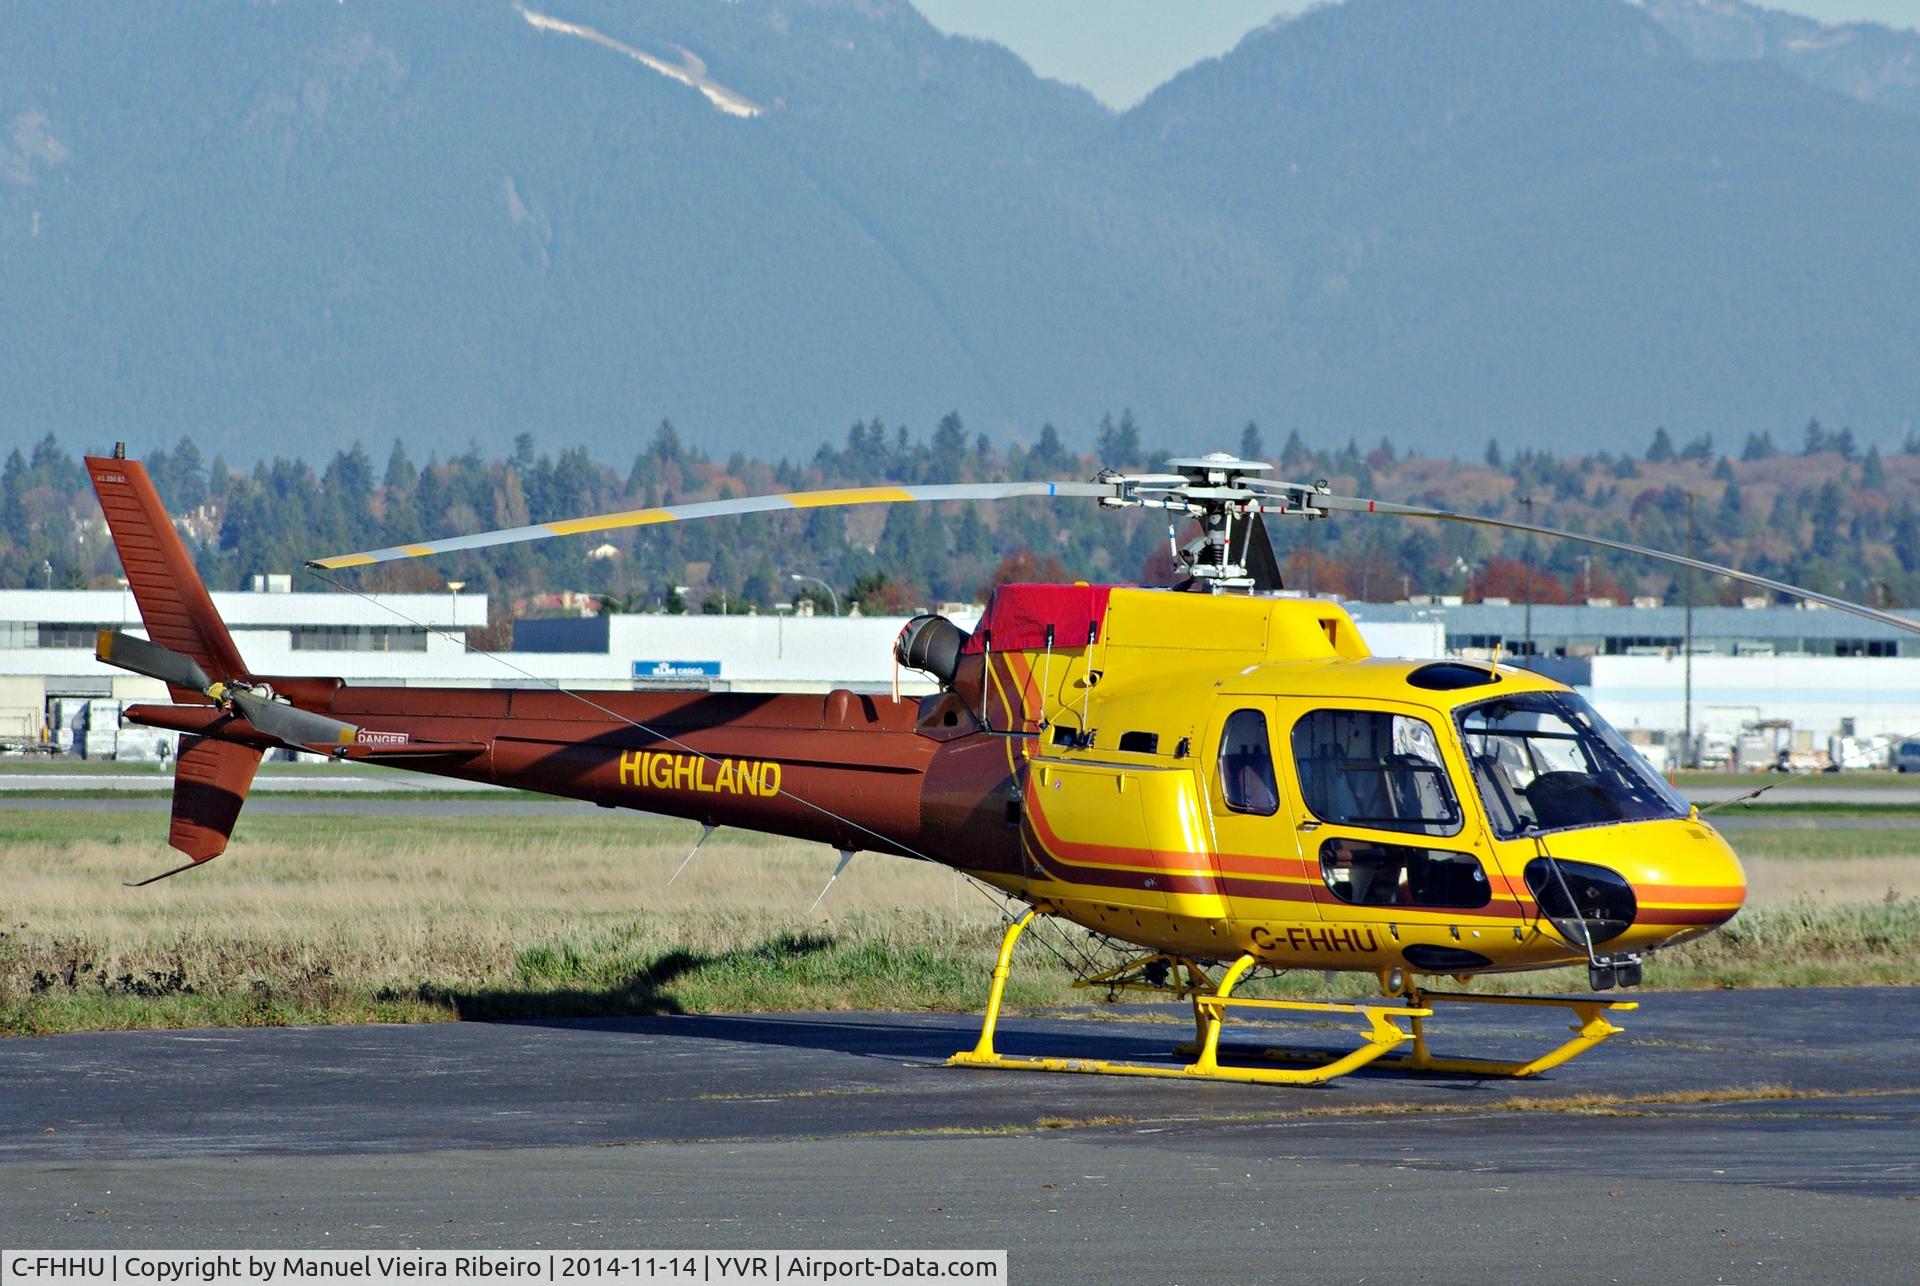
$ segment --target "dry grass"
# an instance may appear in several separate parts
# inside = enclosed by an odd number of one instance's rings
[[[670,887],[697,827],[637,818],[312,816],[259,815],[246,819],[232,852],[206,867],[140,891],[120,885],[175,864],[156,813],[116,814],[54,803],[0,813],[0,1031],[39,1032],[93,1027],[424,1020],[460,1017],[850,1007],[972,1008],[982,1004],[1000,926],[998,903],[943,868],[869,855],[858,856],[815,914],[808,911],[836,860],[828,848],[721,831]],[[1755,889],[1750,909],[1727,930],[1663,955],[1648,972],[1650,984],[1679,986],[1920,981],[1920,830],[1834,831],[1743,835]],[[1015,1005],[1084,1005],[1095,999],[1029,938],[1008,995]],[[1584,990],[1584,977],[1571,973],[1490,978],[1479,985],[1502,990]],[[1277,994],[1326,994],[1330,987],[1316,974],[1281,979]],[[1354,977],[1330,988],[1337,995],[1369,995],[1372,980]]]
[[[120,884],[175,864],[149,817],[50,812],[0,815],[6,893],[0,908],[0,1030],[56,1030],[74,1026],[419,1019],[513,1012],[581,1013],[928,1004],[981,1001],[998,934],[998,905],[946,870],[879,857],[856,858],[816,914],[807,912],[836,861],[826,847],[720,832],[669,888],[698,828],[626,817],[441,819],[262,817],[243,824],[245,839],[213,864],[141,890]]]
[[[1804,900],[1830,904],[1871,902],[1920,897],[1920,828],[1808,828],[1737,832],[1731,837],[1747,870],[1750,886],[1748,907],[1762,910]]]

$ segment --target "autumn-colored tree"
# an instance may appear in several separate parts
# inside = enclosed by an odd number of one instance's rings
[[[862,614],[870,616],[908,615],[926,602],[925,593],[909,580],[891,578],[880,572],[867,572],[857,579],[851,590],[851,597],[859,604]]]
[[[1527,565],[1524,560],[1498,557],[1488,560],[1473,576],[1466,596],[1468,601],[1478,602],[1490,597],[1497,598],[1504,597],[1515,603],[1527,601],[1531,580],[1531,601],[1537,604],[1564,604],[1571,601],[1570,591],[1561,579],[1536,564],[1532,567],[1530,579]]]
[[[1317,595],[1333,594],[1348,597],[1356,596],[1358,581],[1350,574],[1352,570],[1343,563],[1321,552],[1298,548],[1286,556],[1282,563],[1282,576],[1285,587],[1290,590],[1310,591]]]
[[[1183,569],[1167,546],[1157,544],[1143,562],[1138,578],[1138,584],[1149,587],[1168,587],[1179,581],[1183,574]]]
[[[996,586],[1012,583],[1061,583],[1068,579],[1065,569],[1058,557],[1050,554],[1039,555],[1028,549],[1018,549],[1004,556],[994,568],[987,583],[980,588],[979,595],[984,599]]]

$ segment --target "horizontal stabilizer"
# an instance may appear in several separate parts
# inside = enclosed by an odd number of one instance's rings
[[[419,741],[400,745],[386,744],[365,744],[342,747],[335,752],[335,757],[351,761],[378,762],[436,757],[449,758],[469,758],[484,753],[488,748],[486,742],[431,742]]]

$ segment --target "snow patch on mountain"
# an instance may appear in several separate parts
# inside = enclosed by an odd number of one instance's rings
[[[574,23],[516,5],[525,21],[537,30],[573,36],[614,51],[660,74],[698,91],[721,113],[742,118],[761,116],[764,109],[750,99],[710,79],[704,61],[680,46],[673,46],[680,58],[679,64],[668,63],[586,25]]]

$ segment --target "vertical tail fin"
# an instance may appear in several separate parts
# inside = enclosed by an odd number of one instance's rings
[[[169,844],[199,864],[224,852],[263,752],[235,742],[195,736],[183,736],[177,757]]]
[[[248,671],[142,464],[121,458],[88,457],[85,461],[150,640],[194,659],[210,677],[223,682],[247,677]],[[175,699],[200,699],[198,694],[183,698],[183,690],[175,689]]]
[[[85,461],[148,636],[153,643],[193,659],[207,676],[225,683],[247,678],[249,672],[142,464],[116,456],[88,457]],[[215,737],[183,736],[176,762],[169,844],[199,864],[224,852],[262,756],[259,749]],[[205,702],[206,696],[194,688],[169,684],[175,701]]]

